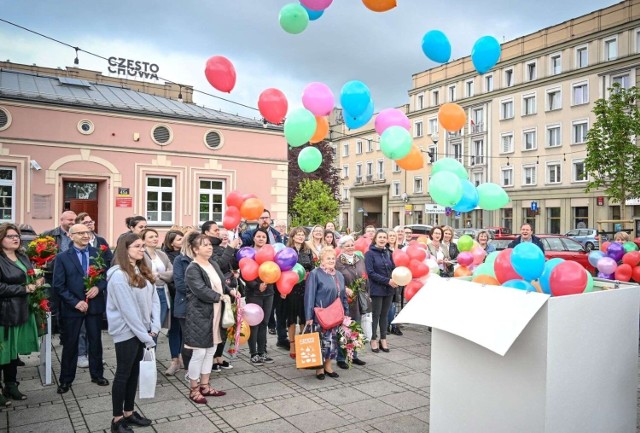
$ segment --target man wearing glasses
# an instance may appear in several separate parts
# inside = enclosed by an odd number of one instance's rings
[[[413,232],[411,228],[407,227],[404,228],[405,239],[405,243],[407,244],[412,240]]]
[[[279,232],[275,228],[271,226],[271,217],[269,209],[264,209],[264,210],[258,221],[258,226],[267,230],[268,234],[268,238],[267,243],[272,245],[276,243],[282,243],[282,238]],[[253,236],[255,233],[256,229],[245,232],[242,236],[243,246],[253,246]]]

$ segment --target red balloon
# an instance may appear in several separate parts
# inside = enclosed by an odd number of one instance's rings
[[[632,251],[625,254],[624,255],[622,259],[622,262],[631,266],[632,268],[636,266],[640,263],[640,251]]]
[[[608,241],[604,242],[600,245],[600,251],[605,252],[606,254],[609,245],[612,243]]]
[[[259,267],[258,263],[254,260],[249,258],[242,258],[239,263],[239,267],[242,279],[246,281],[252,281],[258,278],[259,272]]]
[[[393,261],[396,266],[403,266],[408,267],[411,260],[409,256],[403,251],[401,249],[397,249],[393,251],[392,256]]]
[[[367,238],[363,236],[357,239],[355,243],[355,249],[362,252],[363,254],[367,252],[369,249],[371,242],[372,241]]]
[[[632,279],[636,282],[640,283],[640,266],[637,266],[633,268],[632,273]]]
[[[233,191],[228,194],[226,198],[226,202],[227,206],[233,206],[239,209],[244,201],[243,195],[239,192],[237,191]]]
[[[410,245],[406,250],[406,254],[412,259],[413,259],[417,260],[421,262],[425,260],[426,258],[426,251],[416,245]]]
[[[576,262],[567,260],[556,265],[550,274],[549,283],[550,289],[553,296],[559,296],[583,293],[587,285],[588,278],[583,266]]]
[[[290,293],[295,285],[298,281],[298,274],[294,271],[283,271],[280,277],[276,284],[277,289],[279,293],[286,296]]]
[[[265,262],[269,261],[273,261],[275,257],[275,251],[272,245],[266,244],[258,251],[255,256],[255,260],[259,265]]]
[[[419,261],[415,259],[411,259],[408,267],[412,274],[413,278],[421,278],[429,273],[429,268],[423,261]]]
[[[225,56],[214,56],[209,58],[206,64],[205,71],[205,75],[209,83],[215,88],[220,91],[230,93],[234,87],[236,82],[236,72],[232,63]]]
[[[621,264],[616,268],[615,275],[615,279],[619,281],[623,281],[626,282],[630,281],[631,278],[633,273],[633,268],[631,265],[627,264]]]
[[[405,287],[404,292],[404,296],[407,301],[411,300],[419,290],[423,287],[423,283],[419,281],[414,279]]]
[[[229,206],[226,210],[223,220],[223,227],[228,230],[232,230],[240,224],[241,216],[240,211],[237,207],[233,206]]]
[[[494,271],[496,275],[496,278],[501,284],[507,281],[514,279],[521,280],[523,279],[514,269],[511,263],[511,256],[513,249],[507,248],[499,253],[494,263]]]
[[[288,107],[288,102],[284,93],[277,89],[273,88],[270,88],[263,91],[259,96],[258,105],[259,110],[263,117],[269,122],[275,124],[279,124],[283,122],[283,120],[287,113]]]
[[[633,241],[640,249],[640,237],[636,237]]]
[[[240,210],[241,216],[248,220],[257,220],[264,211],[264,204],[259,199],[255,198],[249,198],[244,200],[243,204],[241,205]]]

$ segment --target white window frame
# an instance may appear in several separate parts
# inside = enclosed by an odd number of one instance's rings
[[[424,135],[424,131],[423,122],[422,120],[418,121],[415,121],[413,131],[414,129],[414,137],[421,137]]]
[[[500,101],[500,120],[509,120],[514,118],[514,99],[512,98],[508,98],[510,99],[505,99]],[[508,117],[505,109],[508,103],[511,107],[510,112],[510,116]]]
[[[437,117],[435,117],[428,120],[428,130],[429,128],[428,134],[431,136],[437,136],[439,131],[439,123]]]
[[[11,191],[10,197],[11,201],[11,217],[8,219],[1,219],[0,221],[5,222],[16,222],[16,200],[17,202],[16,187],[17,183],[16,180],[17,172],[15,167],[6,166],[2,166],[0,169],[4,170],[11,171],[11,180],[4,179],[0,179],[0,186],[5,187],[10,187]],[[3,209],[10,209],[7,207]]]
[[[562,56],[562,52],[559,52],[549,55],[549,76],[561,74],[562,72],[562,62],[563,60]],[[554,62],[556,58],[558,60],[557,64],[558,70],[554,69]]]
[[[365,174],[366,176],[370,176],[373,178],[374,171],[373,168],[373,161],[366,161],[365,165],[366,169],[365,170]]]
[[[342,199],[343,201],[347,201],[349,198],[349,188],[347,187],[343,187],[342,192]]]
[[[511,87],[515,85],[515,74],[514,69],[515,68],[511,67],[503,70],[503,77],[504,83],[503,87],[506,88]],[[509,82],[508,77],[512,78],[511,79],[509,84]]]
[[[575,67],[576,69],[585,68],[589,66],[589,49],[588,45],[582,45],[575,47]],[[582,65],[581,66],[580,59],[581,61],[580,52],[584,51],[586,55],[586,64]]]
[[[424,184],[422,176],[415,176],[413,180],[413,193],[416,194],[422,194],[424,191]],[[416,188],[417,184],[417,180],[418,181],[420,182],[420,188]]]
[[[587,141],[586,135],[587,135],[589,128],[589,123],[588,119],[582,119],[578,120],[572,121],[571,142],[572,145],[576,145],[585,144]],[[576,127],[579,125],[586,125],[586,130],[584,136],[584,141],[580,142],[576,141]]]
[[[433,146],[429,146],[428,151],[434,150],[433,151],[433,162],[434,164],[437,160],[438,162],[438,150],[437,145],[431,145]],[[427,161],[427,163],[432,163],[428,161]]]
[[[526,116],[535,115],[537,112],[537,105],[536,94],[534,93],[530,93],[528,94],[524,94],[522,97],[522,107],[521,116]],[[531,100],[529,99],[533,99],[533,104],[532,111],[530,112],[528,111],[527,104],[527,100]]]
[[[560,87],[553,87],[555,88],[547,89],[545,92],[545,111],[554,111],[561,110],[562,108],[562,88]],[[550,95],[554,93],[558,93],[558,96],[559,106],[555,108],[551,107],[550,100]]]
[[[481,172],[473,173],[472,175],[473,179],[473,183],[476,187],[483,183],[484,183],[484,173],[482,170]]]
[[[465,96],[468,97],[473,97],[474,95],[474,80],[472,79],[470,80],[465,81]]]
[[[584,159],[576,159],[572,160],[572,183],[583,183],[588,182],[588,175],[584,166]],[[576,165],[578,164],[582,164],[585,177],[584,179],[580,180],[577,178],[577,174]]]
[[[634,42],[635,46],[634,47],[635,51],[633,52],[638,53],[640,53],[640,29],[635,29],[634,34],[635,35]]]
[[[342,155],[344,157],[348,157],[349,155],[349,144],[348,142],[344,142],[342,148],[343,146],[343,150]]]
[[[621,84],[621,88],[628,89],[632,86],[632,76],[630,72],[626,72],[624,73],[620,73],[612,75],[611,75],[610,79],[610,83],[609,87],[613,87],[613,83],[614,84],[616,79],[622,78],[626,77],[626,80],[628,84],[626,86],[622,85]],[[625,83],[620,83],[623,84]]]
[[[489,75],[485,75],[484,84],[484,89],[486,93],[490,92],[494,90],[494,79],[493,74],[487,74]]]
[[[422,110],[424,107],[424,94],[420,94],[416,95],[416,110]]]
[[[550,161],[546,163],[545,183],[551,185],[557,185],[562,183],[562,161]],[[551,177],[552,167],[557,167],[557,172],[556,174],[557,180],[552,180]]]
[[[356,140],[356,150],[355,154],[357,155],[361,155],[363,152],[363,141],[361,140]]]
[[[401,172],[401,168],[400,167],[395,160],[393,163],[393,172],[395,173],[399,173]]]
[[[619,51],[618,36],[614,35],[603,39],[603,61],[609,61],[616,60],[619,56]],[[609,56],[609,53],[607,49],[608,46],[612,46],[612,43],[615,48],[615,53],[613,56]]]
[[[532,81],[536,80],[538,77],[537,59],[535,60],[529,61],[525,63],[524,70],[524,80],[525,82]],[[533,66],[533,73],[531,76],[530,72],[531,70],[530,66]]]
[[[436,106],[440,105],[439,90],[437,89],[435,89],[431,91],[431,98],[432,106]]]
[[[506,187],[512,187],[514,186],[513,177],[514,171],[512,166],[504,166],[502,167],[501,168],[501,176],[500,178],[501,186]],[[505,182],[505,173],[509,173],[508,178],[509,182]]]
[[[384,180],[385,178],[384,159],[378,159],[377,162],[376,166],[377,170],[377,179],[380,180]]]
[[[358,176],[361,180],[363,176],[362,163],[363,162],[358,162],[356,165],[356,178],[358,178]]]
[[[374,151],[373,147],[373,143],[372,139],[368,138],[370,139],[366,139],[367,143],[367,153],[370,153]]]
[[[536,128],[532,128],[530,129],[526,129],[522,131],[522,152],[525,152],[537,150],[538,146],[537,145],[537,132]],[[529,134],[533,134],[533,140],[532,147],[530,148],[526,148],[527,138]]]
[[[513,153],[514,151],[514,136],[513,132],[506,132],[501,134],[500,139],[500,154],[506,154]],[[504,139],[508,137],[510,137],[510,149],[508,150],[504,150]]]
[[[457,99],[457,91],[456,87],[457,87],[454,83],[453,85],[449,85],[447,88],[447,92],[448,102],[455,102]]]
[[[342,168],[342,178],[344,179],[348,179],[349,177],[349,165],[343,165]]]
[[[392,184],[392,196],[394,197],[398,197],[401,195],[400,190],[400,181],[393,181]]]
[[[198,179],[198,213],[199,225],[201,225],[207,221],[214,221],[221,222],[223,218],[225,210],[225,204],[226,200],[225,188],[226,184],[225,180],[205,177],[201,177],[203,178]],[[206,220],[200,220],[200,205],[201,203],[199,199],[201,194],[208,194],[209,198],[209,213]],[[212,206],[213,203],[212,198],[213,194],[221,195],[222,199],[221,204],[221,211],[215,213],[219,214],[219,218],[215,218]],[[221,182],[222,186],[218,189],[200,189],[200,182],[202,181]]]
[[[548,148],[554,148],[561,147],[562,145],[562,129],[561,124],[550,124],[552,125],[547,125],[545,129],[545,147]],[[552,129],[557,129],[558,131],[558,144],[552,145],[551,146],[550,134],[550,130]]]
[[[537,165],[535,164],[530,164],[526,165],[522,165],[522,186],[536,186],[537,184]],[[531,182],[527,183],[527,172],[530,170],[532,174],[531,179],[532,177]]]
[[[471,141],[471,154],[469,157],[469,165],[471,166],[480,165],[484,164],[484,152],[485,154],[484,138],[476,139]]]
[[[172,226],[175,222],[176,180],[176,176],[158,175],[146,175],[145,182],[145,216],[149,225],[156,226]],[[171,193],[171,221],[162,221],[162,194],[167,192]],[[158,207],[157,211],[149,211],[149,201],[148,192],[154,192],[158,193]],[[161,185],[163,179],[170,179],[172,183],[172,187],[154,186],[149,186],[149,179],[160,179],[159,184]],[[149,212],[157,212],[158,217],[155,219],[149,217]]]
[[[574,83],[572,85],[571,98],[572,106],[576,106],[588,104],[589,102],[589,85],[588,81],[580,81],[582,82]],[[586,96],[583,95],[585,99],[580,102],[577,102],[576,95],[576,89],[580,87],[584,87],[586,90]]]

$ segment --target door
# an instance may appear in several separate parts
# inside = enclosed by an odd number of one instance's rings
[[[99,222],[98,219],[98,200],[74,199],[70,199],[70,210],[78,214],[81,212],[87,212],[91,217],[95,223],[94,228],[95,232],[98,233]]]

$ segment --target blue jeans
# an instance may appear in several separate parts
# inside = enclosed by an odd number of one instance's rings
[[[161,327],[163,323],[164,324],[169,310],[168,305],[168,301],[166,297],[164,287],[158,287],[156,288],[160,303]],[[154,342],[157,344],[158,335],[157,337],[153,337]]]
[[[396,314],[396,303],[394,302],[392,302],[390,307],[389,312],[387,316],[387,323],[390,324],[393,320]],[[396,325],[391,325],[394,326]]]
[[[171,315],[171,324],[168,333],[169,346],[170,350],[171,358],[177,358],[181,352],[182,344],[182,335],[181,326],[179,320]]]

